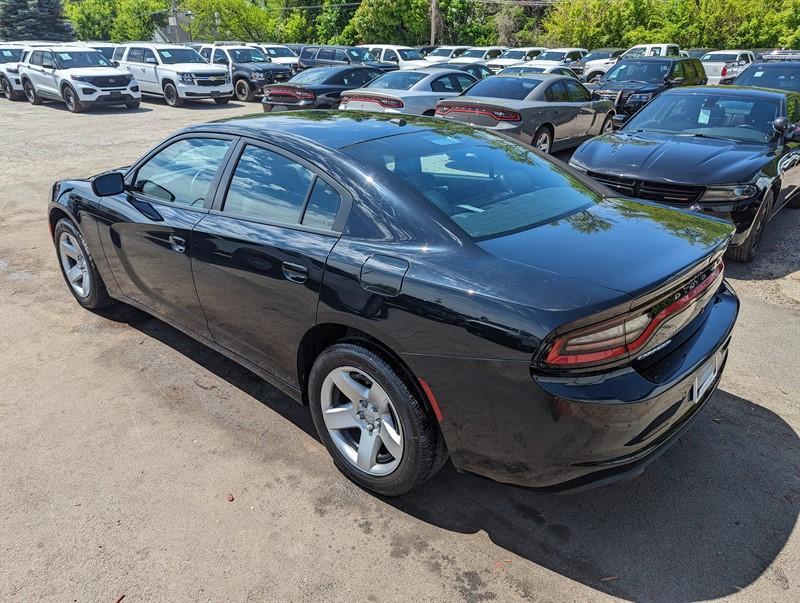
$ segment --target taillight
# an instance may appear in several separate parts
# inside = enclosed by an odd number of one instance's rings
[[[721,258],[711,267],[700,274],[700,280],[696,278],[681,286],[677,291],[647,307],[638,309],[630,314],[576,330],[555,338],[552,342],[543,361],[544,365],[553,368],[578,368],[605,364],[631,357],[646,346],[661,324],[682,311],[722,278],[724,266]]]
[[[435,112],[440,115],[445,115],[449,113],[465,113],[477,115],[484,115],[492,118],[498,121],[521,121],[521,115],[517,112],[509,110],[494,108],[474,106],[437,106]]]
[[[726,76],[727,74],[727,66],[723,66],[721,72],[720,76]]]
[[[450,107],[446,106],[436,106],[435,111],[435,113],[441,115],[445,115],[450,112]]]
[[[404,108],[404,103],[398,99],[377,97],[365,95],[346,95],[341,98],[340,104],[346,104],[349,102],[359,102],[374,103],[386,108]]]
[[[268,97],[272,95],[281,96],[289,96],[301,100],[307,99],[313,101],[316,97],[315,92],[301,88],[286,87],[266,86],[264,92]]]

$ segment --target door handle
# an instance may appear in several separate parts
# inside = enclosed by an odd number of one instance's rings
[[[186,242],[184,238],[178,236],[170,235],[169,240],[170,245],[173,250],[178,253],[185,253],[186,249]]]
[[[308,269],[304,266],[288,262],[282,262],[282,270],[286,279],[292,282],[299,283],[304,283],[308,277]]]

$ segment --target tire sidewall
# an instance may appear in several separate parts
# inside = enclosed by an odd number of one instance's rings
[[[167,82],[164,86],[164,97],[167,104],[171,107],[177,107],[181,105],[181,100],[178,94],[177,87],[171,82]],[[170,100],[170,97],[167,92],[169,88],[172,88],[172,100]]]
[[[308,394],[312,417],[319,436],[339,470],[358,485],[385,495],[399,495],[416,486],[423,461],[416,443],[422,435],[418,422],[414,420],[412,405],[419,403],[397,373],[382,359],[365,348],[351,344],[337,344],[326,350],[318,357],[309,375]],[[322,415],[321,402],[321,387],[326,376],[333,370],[343,366],[352,366],[363,371],[378,382],[390,396],[401,424],[403,441],[403,456],[398,466],[391,474],[384,476],[373,476],[364,472],[350,462],[339,450],[329,434]]]
[[[543,126],[538,129],[535,134],[533,138],[533,144],[532,146],[541,152],[546,154],[550,154],[552,150],[553,140],[553,135],[550,129]],[[537,146],[537,142],[542,134],[546,134],[548,137],[548,147],[546,151],[541,149]]]
[[[235,96],[239,101],[244,102],[252,100],[253,94],[250,89],[250,87],[246,80],[240,79],[235,82],[234,88],[234,92]],[[240,88],[244,88],[244,95],[240,94]]]
[[[27,100],[33,105],[39,104],[39,99],[37,94],[35,88],[30,80],[25,80],[23,86],[23,90]]]
[[[108,305],[107,294],[87,244],[80,231],[72,221],[66,218],[62,218],[57,223],[54,229],[54,242],[59,268],[69,291],[80,305],[88,309],[95,309]],[[65,232],[69,233],[80,247],[87,264],[90,283],[90,291],[88,296],[82,297],[77,294],[68,281],[61,258],[61,252],[59,243],[60,235]]]
[[[81,112],[83,108],[74,89],[72,89],[70,85],[65,85],[62,91],[62,97],[68,110],[73,113],[77,113]],[[72,106],[70,106],[68,99],[71,94],[72,101]]]

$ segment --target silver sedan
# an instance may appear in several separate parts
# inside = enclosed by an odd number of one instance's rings
[[[362,88],[348,91],[342,93],[339,108],[345,110],[351,110],[433,116],[438,101],[459,95],[477,81],[473,76],[461,70],[449,69],[427,69],[421,70],[400,70],[387,73],[375,79]]]
[[[436,106],[436,115],[445,119],[459,121],[492,129],[513,137],[546,153],[578,146],[587,139],[602,133],[612,132],[613,104],[609,101],[593,100],[589,91],[572,77],[553,74],[539,73],[528,75],[502,75],[489,77],[475,84],[460,96],[438,102]]]

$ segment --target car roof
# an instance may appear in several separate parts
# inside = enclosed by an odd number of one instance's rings
[[[364,142],[398,134],[436,130],[436,124],[430,120],[387,114],[352,112],[324,111],[315,110],[272,113],[230,118],[186,128],[181,132],[215,132],[235,134],[260,138],[268,135],[273,138],[283,138],[290,144],[294,141],[301,140],[313,147],[323,146],[328,148],[339,149]],[[331,127],[332,124],[344,127]],[[347,122],[345,126],[340,122]]]
[[[551,51],[560,52],[579,51],[585,51],[586,49],[578,47],[564,47],[562,48],[550,48],[546,50]]]
[[[188,48],[187,46],[180,44],[161,43],[142,41],[134,41],[130,42],[126,42],[119,45],[122,46],[127,46],[146,47],[158,50],[165,49],[179,49]]]
[[[81,45],[67,45],[62,43],[49,46],[44,46],[28,47],[34,50],[54,52],[99,52],[95,49]]]
[[[361,44],[357,47],[364,48],[373,48],[392,49],[396,50],[401,49],[414,49],[408,46],[402,45],[380,44]]]
[[[738,53],[749,52],[748,50],[744,49],[724,49],[722,50],[715,50],[707,52],[706,54],[723,54]]]

